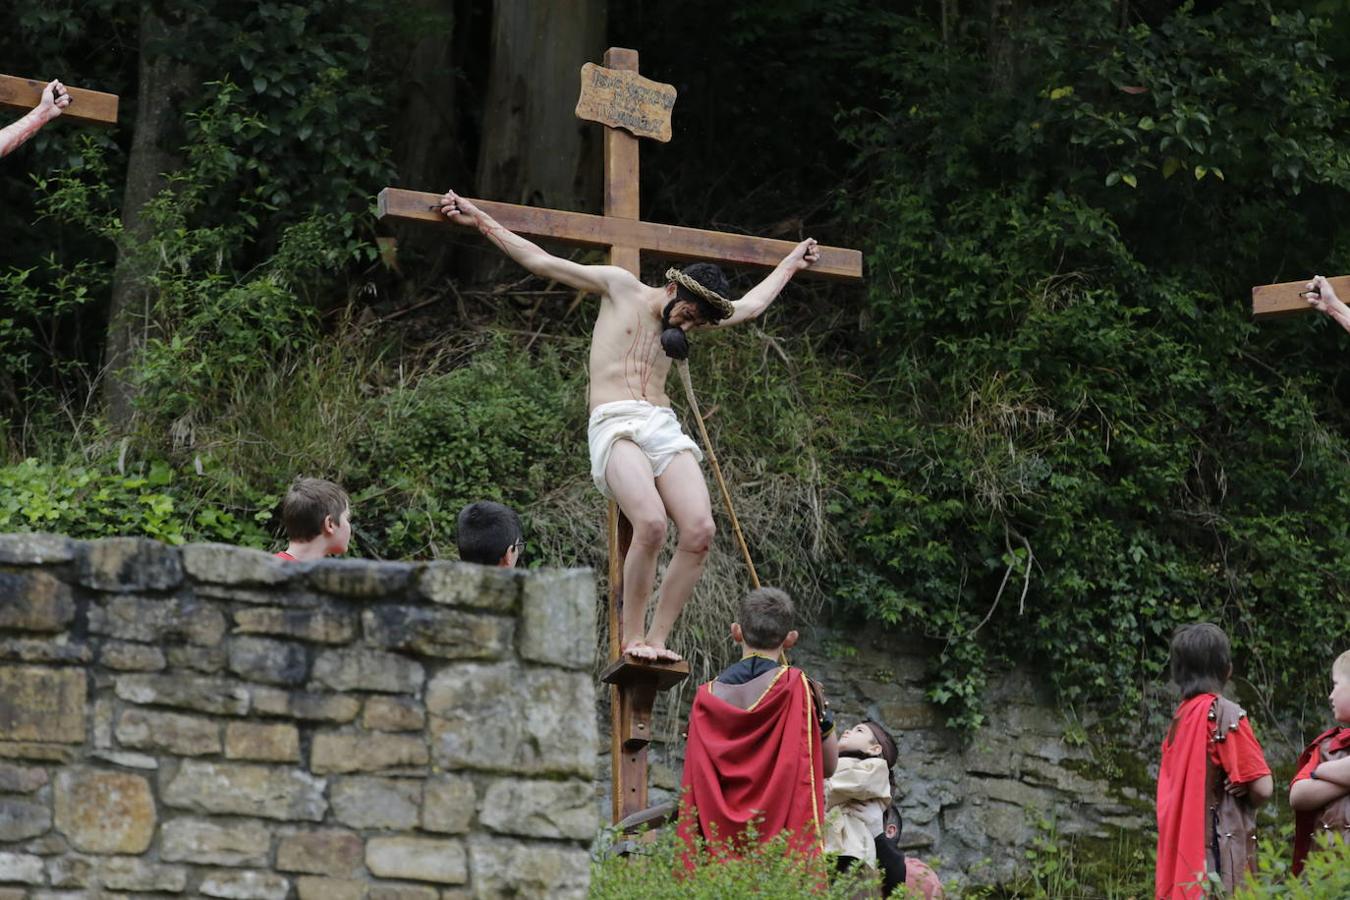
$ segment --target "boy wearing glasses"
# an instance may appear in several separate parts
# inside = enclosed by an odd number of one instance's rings
[[[461,561],[506,568],[515,567],[525,548],[522,529],[518,515],[510,508],[492,501],[480,501],[464,506],[458,517],[456,537]]]

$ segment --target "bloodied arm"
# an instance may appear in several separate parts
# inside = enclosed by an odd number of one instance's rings
[[[757,317],[764,312],[796,273],[807,268],[819,259],[818,245],[814,239],[806,239],[798,244],[775,268],[769,275],[737,301],[733,301],[734,313],[728,318],[718,323],[720,327],[737,324]]]
[[[471,201],[448,190],[441,198],[441,212],[455,224],[476,228],[501,251],[529,271],[541,277],[556,281],[578,289],[604,295],[611,294],[615,286],[621,283],[637,287],[637,279],[626,270],[615,266],[584,265],[550,254],[532,242],[507,229]]]
[[[1326,277],[1318,275],[1306,285],[1302,294],[1309,304],[1317,310],[1324,313],[1338,323],[1343,328],[1350,332],[1350,308],[1338,296],[1335,290]]]
[[[45,86],[40,103],[22,118],[0,130],[0,158],[7,155],[34,135],[48,122],[60,116],[63,110],[69,105],[71,98],[59,80],[53,80]]]

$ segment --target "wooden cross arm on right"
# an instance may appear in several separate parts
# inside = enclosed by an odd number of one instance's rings
[[[71,102],[62,113],[62,119],[103,124],[117,124],[119,99],[117,95],[66,86]],[[0,106],[27,111],[37,106],[41,100],[43,91],[48,82],[0,74]]]
[[[548,209],[469,198],[472,202],[508,230],[530,237],[561,240],[587,246],[606,248],[613,246],[635,247],[680,260],[703,260],[772,268],[794,249],[797,243],[619,218]],[[378,196],[379,217],[383,220],[427,222],[444,225],[452,224],[439,212],[441,195],[386,187]],[[798,274],[853,281],[862,279],[862,253],[856,249],[820,246],[820,260]]]
[[[1312,280],[1312,275],[1307,278],[1297,281],[1257,286],[1252,288],[1252,313],[1254,318],[1272,318],[1288,316],[1314,311],[1314,307],[1301,294]],[[1333,289],[1342,298],[1350,297],[1350,276],[1335,276],[1327,279]]]

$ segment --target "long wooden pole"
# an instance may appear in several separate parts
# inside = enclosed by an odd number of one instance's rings
[[[706,429],[693,389],[687,360],[677,360],[676,366],[684,386],[687,400],[698,427],[706,454],[718,485],[733,528],[733,532],[744,557],[749,573],[752,587],[757,589],[761,586],[754,564],[744,537],[727,487]]]

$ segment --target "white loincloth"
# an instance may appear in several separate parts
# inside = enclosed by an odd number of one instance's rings
[[[614,444],[620,440],[630,440],[643,451],[651,465],[654,479],[662,474],[678,453],[688,450],[701,462],[704,454],[696,443],[684,433],[672,409],[668,407],[658,407],[645,400],[605,402],[590,413],[588,428],[588,441],[593,481],[600,492],[608,498],[613,499],[606,480],[606,471]]]

